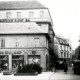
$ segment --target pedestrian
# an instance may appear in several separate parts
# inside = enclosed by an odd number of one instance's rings
[[[64,72],[67,74],[68,67],[65,59],[64,61]]]

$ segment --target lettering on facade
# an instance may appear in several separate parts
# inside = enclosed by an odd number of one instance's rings
[[[35,55],[36,53],[35,49],[34,51],[33,49],[32,54]]]
[[[28,19],[0,19],[0,23],[3,22],[30,22],[30,20]]]
[[[0,55],[3,55],[4,53],[5,52],[1,52],[0,50]]]

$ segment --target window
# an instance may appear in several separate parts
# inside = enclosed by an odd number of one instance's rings
[[[64,51],[64,58],[66,58],[66,53]]]
[[[39,47],[39,38],[34,38],[34,45],[35,47]]]
[[[66,50],[66,46],[64,46],[64,50]]]
[[[61,51],[62,49],[62,44],[60,47]]]
[[[70,54],[70,59],[72,56],[70,52]]]
[[[44,18],[44,11],[40,11],[40,18]]]
[[[29,12],[29,18],[33,18],[34,14],[33,12]]]
[[[68,45],[67,47],[67,52],[68,50]]]
[[[11,12],[7,12],[6,14],[6,18],[9,19],[11,18]]]
[[[63,52],[61,52],[61,58],[63,58]]]
[[[68,52],[67,54],[67,58],[69,58]]]
[[[20,39],[18,37],[16,40],[16,47],[20,47]]]
[[[17,18],[21,18],[21,12],[17,12]]]
[[[1,47],[5,47],[5,39],[2,39],[1,42]]]

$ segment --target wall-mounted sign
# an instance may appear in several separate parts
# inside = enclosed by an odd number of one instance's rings
[[[3,22],[30,22],[30,19],[24,19],[26,18],[22,19],[0,19],[0,23]]]

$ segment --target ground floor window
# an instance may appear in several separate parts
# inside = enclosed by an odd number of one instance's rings
[[[34,63],[40,64],[41,63],[40,56],[41,55],[28,55],[28,63],[31,64],[36,64]]]
[[[12,55],[12,67],[13,69],[17,67],[21,67],[20,68],[24,65],[24,55]]]
[[[8,55],[0,55],[0,69],[3,70],[8,70],[9,68],[9,66]]]

